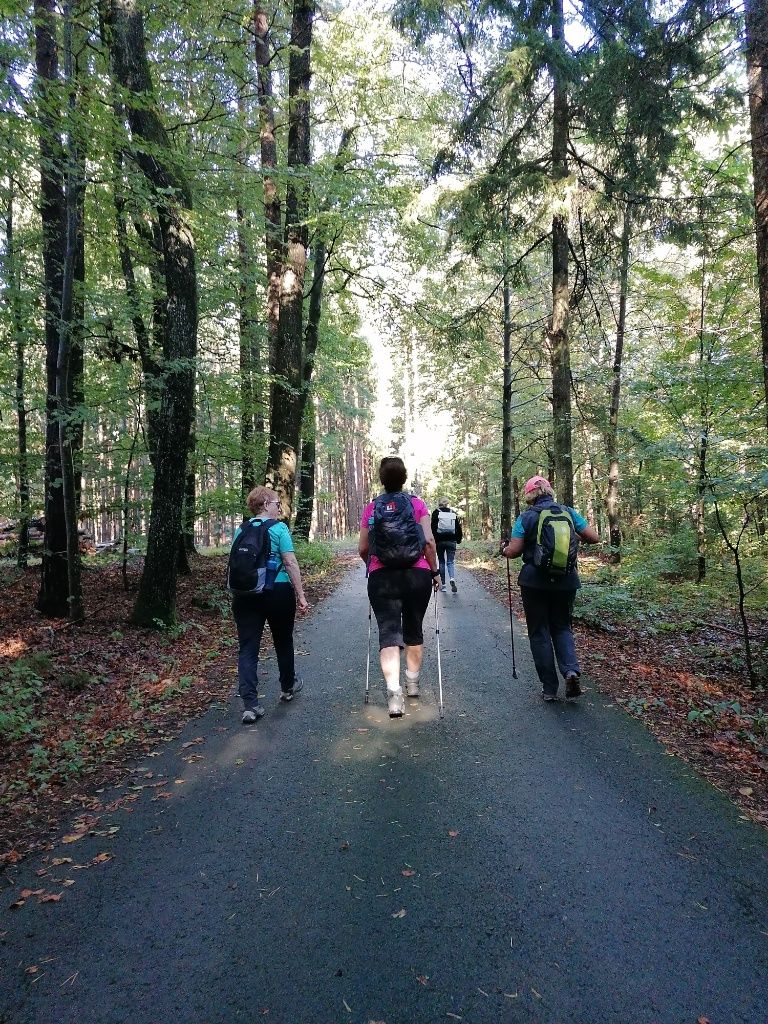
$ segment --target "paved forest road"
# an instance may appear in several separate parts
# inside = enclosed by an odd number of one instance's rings
[[[430,1024],[434,1022],[592,1024],[757,1024],[768,1021],[768,842],[764,833],[653,742],[635,722],[590,692],[578,706],[541,704],[522,632],[518,636],[519,681],[512,681],[507,612],[462,571],[458,596],[440,595],[446,717],[441,723],[432,691],[402,721],[389,721],[378,671],[372,671],[372,703],[362,704],[368,617],[362,570],[357,567],[297,631],[306,690],[291,706],[278,706],[275,664],[270,660],[264,687],[268,714],[256,727],[241,728],[236,707],[213,709],[142,765],[134,780],[147,785],[166,778],[168,787],[144,789],[132,808],[101,817],[100,832],[119,825],[114,835],[90,836],[52,852],[85,863],[104,851],[114,859],[79,872],[66,864],[50,874],[76,881],[68,888],[36,875],[39,859],[24,865],[18,883],[64,894],[59,902],[5,909],[19,893],[6,891],[0,919],[1,1024],[370,1024]],[[433,607],[427,613],[426,679],[436,679]]]

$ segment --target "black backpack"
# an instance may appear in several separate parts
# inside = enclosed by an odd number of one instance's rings
[[[252,522],[246,519],[242,524],[240,533],[230,552],[227,575],[227,587],[230,592],[237,594],[258,594],[273,588],[277,571],[277,564],[279,560],[270,558],[271,547],[268,529],[278,521],[269,519],[264,521]]]
[[[416,522],[410,497],[407,493],[406,492],[385,493],[376,498],[369,522],[369,542],[371,553],[375,555],[384,566],[390,568],[406,568],[412,566],[422,555],[426,542],[423,528]]]
[[[533,551],[533,564],[553,577],[564,576],[574,571],[576,567],[579,543],[579,539],[571,516],[567,509],[557,504],[552,504],[542,509],[537,516],[535,545]]]

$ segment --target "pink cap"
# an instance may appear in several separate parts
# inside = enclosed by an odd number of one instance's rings
[[[543,484],[550,488],[551,486],[548,480],[540,475],[536,475],[527,481],[524,486],[524,493],[528,494],[536,488]]]

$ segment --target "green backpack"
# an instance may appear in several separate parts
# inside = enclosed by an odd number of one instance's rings
[[[566,575],[576,569],[579,541],[571,515],[566,509],[556,504],[540,510],[536,531],[536,541],[533,554],[533,564],[553,577]]]

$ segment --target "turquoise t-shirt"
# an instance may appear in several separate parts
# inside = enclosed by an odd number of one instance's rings
[[[277,555],[281,558],[281,565],[275,579],[275,583],[290,583],[290,578],[282,563],[282,555],[287,552],[294,552],[291,535],[289,530],[285,523],[276,521],[268,530],[270,541],[270,554]],[[250,518],[251,524],[263,521],[270,517],[262,516]],[[243,529],[239,526],[233,538],[233,546]]]
[[[571,507],[565,506],[560,506],[568,511],[571,516],[573,523],[577,533],[589,526],[588,521],[579,513]],[[523,539],[525,535],[522,523],[522,514],[516,519],[510,536]]]

